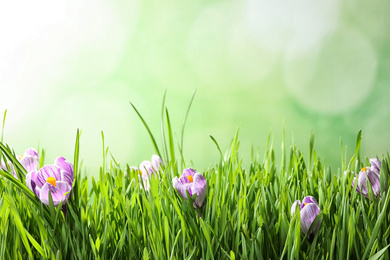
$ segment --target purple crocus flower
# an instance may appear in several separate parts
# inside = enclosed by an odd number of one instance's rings
[[[140,175],[139,178],[140,188],[146,187],[145,188],[145,190],[148,191],[150,190],[150,185],[149,180],[154,174],[155,178],[159,177],[159,171],[164,165],[162,160],[160,156],[156,155],[152,155],[151,161],[144,160],[139,166],[139,168],[133,166],[129,169],[134,170]],[[141,181],[142,178],[142,183]],[[142,184],[143,181],[143,186]]]
[[[368,197],[368,192],[367,177],[372,187],[372,188],[374,196],[376,196],[381,193],[380,192],[380,171],[381,163],[377,158],[373,158],[369,160],[371,165],[371,167],[363,167],[359,173],[358,176],[356,191],[366,197]],[[355,176],[353,181],[352,186],[354,186],[356,178]]]
[[[173,180],[173,187],[177,189],[182,198],[187,199],[186,191],[188,191],[190,196],[197,194],[196,198],[194,202],[194,206],[201,207],[203,206],[207,192],[207,182],[204,176],[191,168],[186,168],[183,172],[180,178],[175,177]]]
[[[292,205],[291,210],[291,216],[293,216],[295,212],[297,204],[299,205],[301,221],[301,231],[304,235],[305,234],[307,233],[314,220],[320,212],[321,211],[319,207],[318,203],[315,198],[311,196],[307,196],[302,200],[302,204],[300,200],[296,200]],[[312,229],[310,233],[311,234],[308,234],[309,239],[315,235],[319,228],[321,223],[321,219],[319,219],[315,224]]]
[[[56,206],[62,201],[64,205],[69,197],[69,193],[72,188],[74,177],[73,169],[73,165],[64,158],[58,156],[53,165],[44,165],[41,169],[37,170],[33,170],[29,172],[26,176],[26,184],[29,189],[33,191],[36,195],[44,204],[49,205],[49,190],[51,193],[52,198],[55,206]]]
[[[33,148],[28,148],[23,155],[17,157],[17,158],[21,164],[26,170],[28,172],[32,171],[37,169],[39,164],[39,157],[37,151]],[[17,178],[16,172],[11,162],[8,162],[10,168],[13,173],[14,177]],[[3,159],[1,161],[1,168],[7,171],[7,167]]]

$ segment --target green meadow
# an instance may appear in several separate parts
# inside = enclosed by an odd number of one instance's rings
[[[380,174],[380,196],[374,196],[369,181],[367,198],[357,192],[354,178],[362,167],[369,166],[369,159],[377,155],[361,155],[360,148],[362,133],[358,131],[352,157],[347,157],[346,148],[341,141],[339,150],[340,164],[338,168],[332,168],[326,165],[326,155],[316,153],[314,132],[308,137],[308,147],[297,147],[292,139],[292,145],[287,148],[283,129],[282,143],[274,143],[273,131],[269,134],[261,157],[259,151],[252,150],[250,163],[244,164],[240,152],[240,138],[238,129],[226,151],[222,151],[215,137],[209,136],[220,158],[207,168],[199,168],[188,158],[184,158],[184,148],[185,127],[192,102],[188,106],[178,138],[174,137],[169,113],[165,106],[164,98],[161,111],[161,129],[151,129],[139,110],[131,104],[151,139],[144,145],[150,145],[163,160],[164,166],[158,169],[159,178],[150,178],[150,189],[146,190],[139,180],[140,176],[129,164],[118,163],[106,144],[102,133],[101,165],[98,173],[92,174],[84,170],[79,153],[82,130],[76,130],[74,157],[66,159],[74,165],[73,187],[66,202],[55,206],[50,195],[49,205],[45,205],[26,185],[26,171],[12,149],[12,144],[5,144],[1,139],[1,157],[14,166],[0,170],[0,230],[1,236],[0,259],[369,259],[389,259],[390,232],[389,197],[388,188],[390,183],[389,154],[378,156],[381,163]],[[181,197],[172,185],[173,178],[178,177],[188,167],[193,168],[204,176],[207,182],[207,194],[203,207],[195,207],[193,203],[197,195]],[[320,212],[313,221],[321,225],[313,235],[302,233],[300,211],[290,214],[293,201],[301,200],[306,196],[312,196],[317,199]],[[39,168],[52,162],[45,161],[45,150],[39,149]],[[275,157],[274,146],[281,146],[281,156]]]

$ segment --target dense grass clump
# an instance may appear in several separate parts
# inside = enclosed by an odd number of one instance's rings
[[[0,228],[1,236],[0,259],[204,259],[368,259],[389,259],[388,247],[390,243],[389,186],[389,154],[380,158],[381,195],[376,197],[372,195],[371,185],[368,198],[356,192],[353,179],[363,166],[369,165],[368,158],[361,159],[359,149],[362,135],[359,131],[354,157],[348,159],[342,156],[340,168],[336,170],[326,167],[324,161],[318,157],[314,147],[314,135],[311,136],[309,150],[303,153],[295,146],[284,148],[284,138],[281,158],[275,159],[271,134],[268,139],[264,158],[260,160],[254,155],[249,165],[243,165],[239,153],[239,143],[238,132],[234,137],[228,150],[223,154],[216,140],[212,137],[221,156],[219,160],[206,169],[197,169],[195,165],[188,165],[183,157],[183,134],[187,113],[183,124],[181,141],[177,143],[173,140],[169,115],[163,103],[161,135],[163,144],[161,153],[156,141],[145,121],[138,112],[150,135],[157,154],[163,158],[165,166],[159,170],[160,179],[152,178],[148,192],[139,185],[139,174],[128,165],[120,165],[113,158],[109,160],[103,137],[103,161],[97,179],[86,176],[79,164],[79,132],[77,132],[74,159],[74,177],[73,188],[65,205],[44,205],[26,186],[25,178],[26,172],[11,149],[1,142],[1,158],[13,163],[18,179],[13,176],[11,168],[0,170]],[[204,175],[207,181],[207,192],[206,201],[202,208],[194,207],[193,202],[196,195],[183,199],[172,186],[173,178],[179,176],[185,168],[191,166]],[[290,211],[294,201],[310,195],[317,199],[321,211],[315,221],[322,221],[317,233],[310,237],[301,232],[299,210],[292,217]],[[44,151],[40,151],[40,166],[44,165]]]

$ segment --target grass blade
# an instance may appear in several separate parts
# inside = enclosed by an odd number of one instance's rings
[[[131,105],[137,114],[144,125],[149,134],[150,137],[152,141],[154,147],[157,154],[158,155],[161,157],[161,154],[158,148],[158,146],[154,137],[149,127],[146,122],[138,111],[134,105],[130,102]]]

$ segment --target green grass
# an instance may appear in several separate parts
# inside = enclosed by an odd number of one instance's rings
[[[314,133],[309,137],[309,148],[302,151],[294,146],[287,148],[283,131],[282,158],[275,158],[272,133],[268,137],[263,159],[253,152],[250,165],[243,165],[239,152],[239,133],[235,135],[227,151],[223,153],[216,139],[210,136],[216,146],[215,151],[221,155],[219,160],[206,169],[199,169],[194,165],[188,165],[183,156],[183,142],[184,130],[193,97],[186,113],[178,140],[174,139],[164,94],[161,116],[161,140],[164,146],[158,147],[156,138],[135,106],[131,104],[149,133],[155,151],[162,156],[166,167],[160,174],[161,180],[152,179],[149,193],[140,188],[137,173],[129,170],[129,165],[119,165],[113,157],[110,161],[102,132],[103,148],[103,161],[97,179],[88,176],[79,165],[79,143],[81,132],[77,131],[74,158],[75,181],[70,198],[64,208],[43,205],[25,185],[25,171],[16,158],[11,148],[0,142],[1,158],[8,158],[16,167],[18,179],[8,170],[0,170],[0,226],[1,238],[0,259],[251,259],[389,259],[388,247],[390,243],[389,184],[389,154],[379,157],[382,163],[381,174],[381,198],[368,199],[357,193],[352,186],[353,174],[344,174],[345,170],[358,173],[361,167],[368,164],[368,158],[360,158],[361,131],[357,136],[355,152],[352,158],[346,158],[344,148],[341,144],[340,169],[330,169],[315,150]],[[194,209],[191,201],[183,200],[172,186],[172,179],[181,174],[184,168],[192,166],[207,178],[208,189],[205,206],[198,211]],[[301,233],[299,212],[291,218],[290,211],[293,202],[309,195],[314,196],[320,204],[322,224],[311,244],[305,235]],[[140,162],[130,162],[134,166]]]

